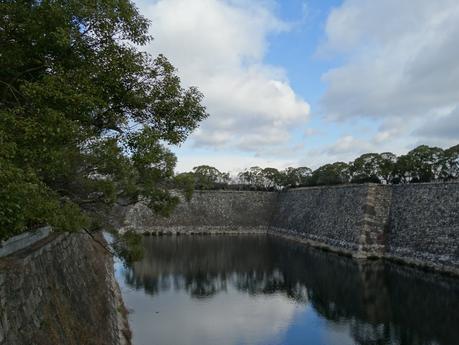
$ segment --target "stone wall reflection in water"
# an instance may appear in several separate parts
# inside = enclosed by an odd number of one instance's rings
[[[120,267],[118,273],[127,305],[134,311],[130,318],[135,344],[275,344],[458,344],[459,335],[459,280],[382,262],[362,262],[267,236],[247,236],[188,236],[145,238],[145,258],[129,267]]]

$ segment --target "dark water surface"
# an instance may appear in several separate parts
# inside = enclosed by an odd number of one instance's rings
[[[134,345],[224,345],[261,344],[265,345],[322,344],[459,344],[459,280],[396,265],[379,262],[360,262],[344,257],[299,245],[293,242],[265,236],[248,236],[201,236],[145,237],[145,259],[128,267],[117,264],[117,274],[126,304],[133,312],[129,315]]]

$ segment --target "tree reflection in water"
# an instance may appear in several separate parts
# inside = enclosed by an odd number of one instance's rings
[[[124,268],[124,278],[127,285],[136,289],[143,289],[145,293],[155,296],[170,290],[185,291],[191,298],[208,299],[233,287],[242,293],[255,296],[260,295],[282,294],[296,303],[310,305],[317,314],[332,324],[347,326],[354,342],[361,344],[459,344],[459,280],[379,261],[362,262],[267,236],[247,236],[189,236],[144,238],[145,254],[143,260]]]

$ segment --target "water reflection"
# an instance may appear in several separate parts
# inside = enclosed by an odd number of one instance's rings
[[[135,344],[200,344],[455,344],[459,344],[459,281],[449,278],[380,262],[361,262],[266,236],[181,236],[173,237],[145,238],[145,255],[143,260],[128,267],[120,267],[118,273],[128,307],[134,310],[131,319]]]

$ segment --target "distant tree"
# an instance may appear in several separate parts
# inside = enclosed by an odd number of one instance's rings
[[[447,180],[455,179],[459,178],[459,145],[455,145],[445,150],[443,154],[442,158],[440,162],[440,178]]]
[[[415,162],[412,156],[408,155],[403,155],[398,157],[396,162],[394,166],[394,174],[396,177],[393,182],[400,183],[410,183],[415,176]]]
[[[332,164],[327,164],[319,168],[313,172],[311,178],[312,184],[319,185],[331,185],[347,183],[350,181],[350,170],[349,165],[343,162],[337,162]]]
[[[310,179],[312,174],[312,170],[310,168],[306,167],[299,167],[295,169],[295,174],[297,177],[297,186],[305,186],[309,184],[310,183]]]
[[[351,163],[349,167],[351,176],[351,182],[357,183],[370,182],[380,183],[381,182],[380,178],[382,174],[381,171],[381,156],[376,153],[367,153],[362,155],[356,159]]]
[[[292,167],[288,167],[286,168],[280,172],[281,178],[280,184],[284,187],[288,188],[293,187],[295,187],[297,183],[297,177],[295,172],[295,168]]]
[[[281,183],[283,187],[295,187],[308,185],[310,181],[309,181],[312,173],[311,169],[307,167],[297,167],[299,168],[288,167],[281,172]]]
[[[436,147],[430,147],[426,145],[420,145],[406,154],[412,158],[413,169],[412,173],[414,182],[427,182],[432,181],[436,179],[440,176],[441,172],[441,162],[443,155],[443,149]]]
[[[379,165],[380,180],[387,184],[391,183],[394,177],[395,173],[395,165],[397,161],[397,156],[394,154],[390,152],[385,152],[380,154]]]
[[[424,182],[442,179],[447,180],[459,178],[459,144],[443,151],[439,148],[422,145],[399,157],[390,152],[379,153],[369,153],[363,154],[350,163],[338,162],[324,165],[313,172],[307,167],[288,167],[281,171],[271,167],[263,168],[256,166],[244,170],[237,175],[237,184],[229,180],[229,174],[220,173],[217,169],[207,166],[195,167],[197,175],[207,176],[200,179],[197,188],[238,188],[258,190],[269,190],[285,188],[294,188],[299,186],[322,185],[331,185],[347,183],[365,183],[370,182],[387,184]]]
[[[262,182],[263,184],[265,189],[271,189],[278,188],[281,184],[281,175],[277,169],[268,167],[261,170]]]
[[[229,174],[227,173],[220,172],[217,168],[206,165],[202,165],[193,168],[193,172],[195,180],[195,185],[197,189],[213,189],[225,186],[229,181]]]
[[[248,169],[246,169],[237,175],[239,176],[238,177],[242,183],[247,185],[254,189],[260,189],[264,188],[263,173],[263,169],[257,166],[255,166]]]
[[[174,187],[182,191],[183,194],[186,200],[189,201],[191,200],[195,186],[195,176],[194,174],[190,172],[185,172],[187,173],[183,173],[177,174],[174,178]]]

